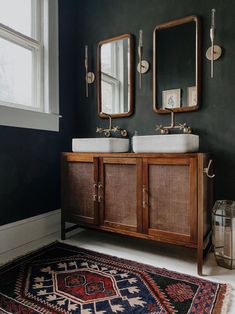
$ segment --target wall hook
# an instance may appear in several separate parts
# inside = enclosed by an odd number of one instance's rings
[[[207,176],[207,177],[211,179],[215,177],[215,174],[210,175],[209,172],[210,172],[210,168],[212,163],[212,159],[211,161],[210,159],[207,167],[203,169],[203,171]]]

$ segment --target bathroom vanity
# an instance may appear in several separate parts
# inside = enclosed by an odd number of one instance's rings
[[[202,153],[169,154],[157,153],[62,153],[62,239],[65,239],[65,234],[79,226],[117,233],[124,235],[151,240],[193,248],[197,250],[197,257],[198,273],[202,274],[203,254],[210,247],[212,195],[212,180],[206,175],[210,155]],[[76,224],[71,227],[66,228],[66,222]]]
[[[134,90],[134,54],[133,35],[126,34],[102,40],[97,46],[97,75],[98,116],[109,121],[109,127],[99,126],[95,131],[102,134],[108,138],[73,139],[73,150],[78,152],[62,153],[62,239],[65,239],[66,233],[80,226],[145,239],[197,249],[198,274],[202,274],[203,256],[210,246],[211,230],[212,188],[211,162],[208,154],[198,153],[199,145],[199,136],[191,134],[193,130],[185,123],[175,123],[174,112],[192,112],[199,109],[201,90],[201,52],[200,19],[196,16],[188,16],[156,26],[153,33],[153,110],[159,114],[171,114],[171,125],[157,125],[156,130],[162,135],[136,136],[132,137],[134,153],[125,153],[129,148],[128,139],[117,139],[117,135],[127,138],[127,130],[112,125],[112,118],[127,118],[134,112],[133,94]],[[141,39],[138,46],[139,64],[141,64],[143,48]],[[174,47],[174,57],[168,46]],[[145,71],[140,71],[140,82]],[[75,224],[67,228],[66,222]]]

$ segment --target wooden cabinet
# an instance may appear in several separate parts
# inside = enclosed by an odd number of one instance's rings
[[[97,225],[99,222],[99,217],[98,204],[95,198],[96,193],[98,184],[98,158],[78,156],[75,161],[73,158],[68,158],[66,162],[63,163],[62,172],[62,220],[63,224],[65,221],[74,223],[74,221],[87,224],[92,224]],[[64,229],[62,225],[62,232]],[[63,237],[65,236],[63,233]]]
[[[62,239],[66,238],[65,233],[79,226],[83,226],[162,242],[186,246],[197,249],[198,265],[198,273],[202,272],[203,251],[210,242],[210,212],[212,205],[212,180],[208,180],[204,172],[208,162],[208,154],[139,154],[129,153],[119,154],[63,153],[62,158]],[[73,227],[66,228],[66,222],[75,223]]]
[[[100,212],[100,225],[123,230],[138,232],[142,232],[142,211],[140,199],[141,187],[141,160],[137,158],[100,158],[99,169],[100,187],[101,191]]]
[[[191,158],[179,157],[177,158],[144,158],[143,163],[143,208],[144,224],[143,228],[145,233],[156,237],[170,239],[174,243],[179,241],[191,243],[197,243],[197,189],[196,164],[196,158]]]

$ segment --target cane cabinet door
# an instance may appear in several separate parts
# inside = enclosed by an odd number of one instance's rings
[[[104,226],[122,230],[127,230],[131,232],[142,232],[142,215],[141,198],[142,162],[140,158],[100,158],[99,170],[100,176],[99,188],[100,208],[100,224]]]
[[[88,157],[81,157],[74,155],[63,157],[67,160],[62,163],[62,183],[63,181],[62,190],[62,214],[67,221],[79,223],[94,224],[98,224],[98,205],[97,201],[98,171],[98,158]]]
[[[168,240],[172,243],[186,242],[197,243],[197,162],[196,158],[144,158],[143,165],[143,217],[144,215],[143,231],[148,234],[154,236],[160,240]]]

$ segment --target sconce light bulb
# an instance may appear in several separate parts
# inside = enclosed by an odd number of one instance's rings
[[[211,11],[212,16],[211,17],[212,21],[211,19],[211,27],[214,28],[215,26],[215,16],[216,10],[214,7]]]
[[[140,30],[139,33],[139,47],[143,47],[143,30]]]
[[[88,45],[85,45],[85,57],[87,60],[88,56]]]

